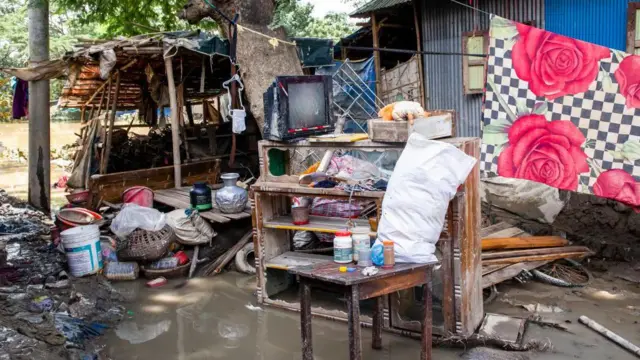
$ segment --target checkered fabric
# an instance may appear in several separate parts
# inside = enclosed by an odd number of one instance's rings
[[[633,176],[636,180],[640,180],[640,160],[633,164],[620,158],[614,158],[612,153],[628,140],[640,140],[640,109],[625,108],[625,97],[617,92],[606,92],[602,73],[608,73],[615,84],[614,73],[618,67],[620,52],[612,51],[612,57],[600,61],[600,74],[586,92],[562,97],[550,101],[542,97],[537,97],[530,91],[528,82],[518,78],[512,64],[511,51],[516,41],[491,38],[487,68],[487,78],[493,80],[497,90],[515,114],[517,101],[526,103],[527,108],[532,109],[537,102],[548,102],[546,118],[550,120],[569,120],[576,125],[587,139],[586,144],[583,149],[587,156],[603,170],[622,169]],[[487,125],[496,119],[507,119],[507,115],[498,102],[498,98],[490,86],[487,86],[483,114],[483,125]],[[481,172],[484,177],[497,176],[497,163],[500,147],[483,144],[481,150]],[[578,191],[592,193],[597,174],[593,172],[580,174]]]

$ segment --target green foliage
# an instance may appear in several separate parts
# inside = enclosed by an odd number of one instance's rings
[[[277,0],[277,5],[273,21],[271,25],[274,28],[283,27],[290,37],[306,37],[329,38],[337,40],[355,31],[357,27],[348,22],[348,16],[345,14],[333,13],[327,14],[324,18],[318,19],[311,16],[313,9],[313,5],[308,3],[303,3],[299,0]]]
[[[101,37],[130,36],[159,31],[167,31],[197,29],[185,21],[178,19],[177,14],[188,0],[61,0],[57,0],[62,9],[76,12],[80,23],[85,25],[92,24],[100,24],[102,32]],[[201,21],[196,28],[207,30],[214,30],[218,28],[212,21]]]

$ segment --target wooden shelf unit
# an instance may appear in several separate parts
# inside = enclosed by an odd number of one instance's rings
[[[350,143],[317,143],[305,141],[294,144],[260,141],[259,146],[261,181],[252,186],[250,196],[253,219],[258,286],[257,294],[259,303],[295,311],[300,311],[296,293],[292,290],[296,285],[296,279],[285,271],[292,266],[300,266],[332,261],[332,256],[295,252],[291,241],[294,231],[305,230],[331,233],[345,226],[347,219],[312,217],[308,225],[293,225],[289,214],[291,197],[298,196],[349,199],[350,194],[338,189],[318,189],[299,186],[287,162],[287,174],[275,176],[269,172],[269,151],[273,149],[285,150],[288,158],[294,149],[307,148],[376,151],[401,151],[405,144],[382,144],[365,141]],[[465,183],[451,202],[448,210],[444,228],[437,246],[441,255],[440,280],[442,306],[437,310],[442,313],[434,316],[434,320],[441,319],[440,323],[434,322],[433,333],[445,336],[451,334],[470,336],[480,324],[484,314],[482,303],[479,177],[479,167],[477,163]],[[415,334],[420,331],[410,315],[418,301],[411,290],[389,295],[385,305],[383,324],[385,330],[402,334]],[[336,307],[325,304],[311,308],[313,315],[335,320],[347,321],[347,314],[335,296]],[[451,144],[479,160],[480,140],[476,138],[452,138],[442,140]],[[364,191],[352,194],[352,200],[371,200],[376,203],[379,219],[384,192],[378,191]],[[372,319],[364,311],[360,322],[371,324]]]

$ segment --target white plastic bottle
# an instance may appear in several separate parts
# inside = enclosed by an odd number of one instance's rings
[[[338,231],[335,235],[334,242],[333,240],[334,248],[334,262],[339,263],[351,263],[353,260],[353,242],[350,231]]]

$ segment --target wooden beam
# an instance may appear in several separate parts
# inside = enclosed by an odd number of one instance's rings
[[[525,262],[530,262],[547,260],[550,261],[557,260],[565,258],[582,258],[591,254],[591,252],[578,251],[580,252],[570,252],[554,254],[550,254],[530,256],[526,256],[509,258],[482,260],[482,265],[509,264],[515,264]]]
[[[374,61],[374,67],[376,78],[376,95],[379,96],[381,95],[381,66],[380,51],[373,51]],[[372,31],[373,41],[373,48],[380,48],[379,39],[379,26],[376,19],[376,15],[373,11],[371,14]]]
[[[588,248],[583,246],[564,246],[562,247],[542,248],[536,249],[514,250],[505,251],[489,252],[483,252],[481,257],[484,262],[484,260],[497,259],[519,257],[528,256],[547,255],[561,253],[567,253],[580,252],[589,253],[592,251]]]
[[[543,266],[550,261],[536,261],[534,262],[527,262],[519,263],[511,265],[499,265],[504,267],[491,273],[487,275],[483,275],[482,280],[482,287],[483,289],[504,281],[511,279],[515,277],[525,270],[531,270]]]
[[[420,23],[418,18],[418,14],[420,14],[420,4],[417,0],[413,0],[414,20],[414,24],[416,35],[416,48],[418,52],[422,51],[422,47],[420,31]],[[425,75],[423,71],[423,57],[421,53],[418,53],[418,66],[420,86],[420,98],[423,108],[427,109],[425,90],[424,84],[425,84],[424,79]]]
[[[482,250],[514,249],[527,249],[536,248],[557,247],[569,245],[569,241],[559,236],[533,236],[529,237],[519,237],[497,238],[482,238]]]
[[[118,102],[118,98],[120,87],[120,72],[119,69],[116,73],[116,83],[115,87],[114,100],[112,104],[111,112],[109,115],[109,129],[107,129],[107,134],[106,145],[105,156],[103,160],[103,167],[101,173],[106,174],[107,172],[112,143],[112,136],[114,128],[115,119],[117,108]]]
[[[171,112],[172,143],[174,174],[174,182],[175,188],[180,188],[182,183],[180,149],[180,139],[179,130],[180,128],[178,120],[178,108],[177,103],[176,88],[174,80],[173,67],[172,58],[165,58],[165,65],[169,92],[169,96]]]

